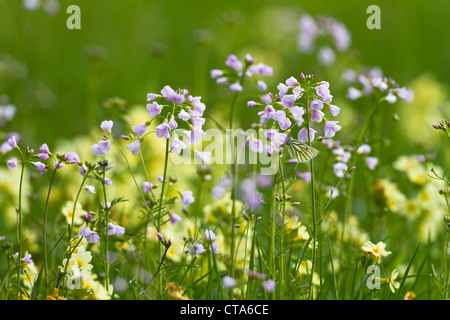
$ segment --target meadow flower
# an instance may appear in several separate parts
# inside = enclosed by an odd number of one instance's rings
[[[88,191],[90,193],[94,194],[96,193],[95,188],[94,186],[90,185],[84,185],[83,188],[84,189]]]
[[[171,141],[170,146],[169,152],[172,153],[180,154],[182,150],[186,149],[186,144],[180,140],[176,137]]]
[[[112,130],[113,125],[113,121],[109,120],[106,120],[102,122],[100,127],[104,130],[104,131],[109,132]]]
[[[181,200],[183,207],[187,208],[187,207],[195,201],[195,198],[193,196],[193,192],[191,191],[183,191],[182,194]]]
[[[127,149],[131,151],[134,156],[136,156],[139,152],[141,145],[141,144],[140,140],[136,140],[126,146]]]
[[[174,213],[173,212],[170,216],[170,221],[172,225],[178,222],[182,221],[182,219],[178,214]]]
[[[50,151],[48,145],[45,143],[41,145],[39,149],[42,152],[38,154],[38,157],[43,160],[47,160],[49,157]]]
[[[207,165],[210,164],[212,155],[212,153],[210,152],[204,151],[206,152],[201,152],[195,151],[195,155],[205,164]]]
[[[98,232],[93,231],[88,227],[90,226],[88,226],[81,228],[79,231],[79,235],[85,238],[88,243],[96,243],[100,241],[100,236],[96,233]]]
[[[141,137],[145,134],[147,130],[147,126],[146,123],[143,123],[136,125],[132,127],[132,130],[135,134],[136,132],[137,137]]]
[[[34,164],[35,168],[39,170],[41,175],[43,175],[47,170],[47,166],[44,164],[40,162],[35,162]]]
[[[31,259],[32,255],[30,254],[26,254],[22,260],[26,263],[28,264],[33,263],[33,260]]]
[[[370,241],[366,241],[361,248],[362,251],[365,256],[369,256],[374,259],[376,263],[380,263],[382,258],[387,256],[391,254],[391,252],[385,250],[386,245],[385,243],[381,241],[376,244],[374,244]]]
[[[236,283],[235,279],[234,279],[229,276],[224,276],[223,279],[223,286],[225,289],[229,289],[234,287]]]
[[[10,169],[14,169],[17,168],[17,167],[19,163],[18,159],[15,157],[12,158],[8,160],[7,161],[7,165]]]
[[[109,223],[108,226],[108,235],[113,235],[120,236],[124,234],[126,229],[118,225],[111,223]]]
[[[324,129],[325,137],[330,138],[335,136],[335,133],[341,129],[341,126],[337,124],[339,122],[337,121],[326,121],[324,127]]]
[[[374,170],[375,168],[378,164],[378,158],[374,157],[366,157],[365,159],[367,166],[370,170]]]
[[[146,180],[143,184],[143,191],[146,193],[150,192],[154,187],[155,186],[151,183],[147,181]]]
[[[189,253],[194,255],[195,257],[199,257],[200,255],[201,254],[206,251],[203,246],[203,245],[196,242],[195,242],[187,248]]]
[[[91,150],[94,155],[104,156],[110,152],[111,150],[111,141],[109,140],[103,141],[105,140],[102,140],[98,142],[98,143],[91,146]]]
[[[81,163],[81,161],[79,155],[75,152],[70,152],[65,155],[65,160],[70,164],[76,164]]]
[[[150,104],[147,104],[146,109],[148,110],[149,114],[150,117],[154,117],[160,114],[162,110],[161,106],[156,102],[154,102]]]
[[[273,292],[274,288],[275,290],[275,284],[276,286],[275,280],[269,279],[264,282],[264,288],[268,293]]]
[[[214,232],[208,229],[206,229],[205,232],[205,238],[210,241],[216,240],[217,238],[217,237]]]
[[[170,139],[170,129],[169,125],[165,122],[163,122],[163,123],[157,126],[156,129],[156,135],[158,138],[162,138],[163,137],[167,139]]]

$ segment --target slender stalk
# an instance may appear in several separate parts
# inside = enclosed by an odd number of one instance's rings
[[[168,246],[165,246],[165,250],[162,257],[159,265],[155,273],[151,279],[150,280],[145,289],[143,293],[142,298],[143,299],[152,283],[155,278],[160,271],[161,267],[163,263],[167,253],[170,247],[170,245],[166,245]]]
[[[281,236],[280,235],[281,240],[280,253],[280,286],[279,284],[280,290],[280,298],[283,294],[284,282],[284,258],[285,260],[284,253],[284,231],[285,215],[286,199],[285,194],[286,196],[286,189],[284,179],[283,165],[282,163],[281,156],[280,154],[279,161],[279,165],[280,177],[282,188],[282,219],[283,217]]]
[[[23,254],[23,235],[22,202],[22,194],[23,180],[25,165],[25,158],[23,154],[22,155],[21,170],[19,186],[19,202],[17,211],[18,217],[17,229],[18,245],[19,246],[18,253],[18,258],[17,283],[19,290],[20,300],[22,300],[20,275],[21,263],[21,258]]]
[[[104,211],[105,217],[104,215],[105,223],[105,259],[104,257],[105,263],[105,287],[109,295],[109,224],[108,226],[109,218],[109,212],[107,203],[106,188],[105,184],[106,170],[103,170],[103,178],[102,185],[104,201]]]
[[[43,240],[44,262],[44,266],[45,288],[45,295],[47,298],[48,292],[48,269],[47,248],[47,223],[48,207],[49,203],[50,195],[55,177],[57,171],[60,164],[60,162],[58,162],[53,172],[48,191],[46,201],[44,213],[43,230]]]
[[[166,139],[165,156],[164,171],[160,197],[159,206],[159,211],[157,219],[157,229],[161,231],[161,225],[162,217],[161,217],[163,202],[165,188],[167,173],[168,162],[169,150],[169,145],[170,139]],[[158,254],[161,260],[162,261],[168,249],[167,247],[165,253],[164,251],[164,255],[161,259],[161,245],[159,245],[158,248]],[[163,287],[163,282],[161,281],[159,286],[160,292],[160,297],[162,297]],[[159,267],[158,270],[159,272]]]
[[[232,202],[231,213],[232,217],[231,228],[231,233],[230,256],[231,258],[230,275],[234,279],[235,267],[235,263],[234,259],[235,251],[235,227],[234,227],[236,216],[236,199],[237,177],[238,173],[237,158],[237,152],[234,145],[233,133],[234,125],[234,115],[237,99],[240,92],[235,92],[231,104],[229,117],[230,141],[230,146],[232,147],[233,157],[233,161],[231,166],[232,180],[232,185],[231,196]],[[246,70],[244,69],[242,75],[240,79],[241,86],[245,78],[244,77]]]

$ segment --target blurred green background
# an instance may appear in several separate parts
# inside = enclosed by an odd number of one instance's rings
[[[262,62],[274,67],[275,73],[269,83],[269,90],[292,75],[299,76],[300,72],[313,73],[317,71],[311,59],[297,51],[298,21],[302,13],[329,15],[344,23],[351,33],[353,54],[363,65],[381,67],[384,72],[402,85],[407,85],[422,74],[428,72],[445,85],[449,84],[450,23],[448,19],[450,4],[449,0],[417,1],[365,1],[361,0],[343,1],[234,1],[197,0],[193,1],[105,0],[59,1],[59,11],[50,15],[41,8],[33,11],[25,10],[20,0],[0,0],[0,54],[4,60],[12,59],[17,65],[14,73],[0,78],[0,95],[6,94],[19,111],[7,129],[19,132],[28,144],[52,143],[59,137],[67,138],[84,133],[109,115],[100,107],[110,97],[119,97],[126,100],[129,107],[138,104],[145,105],[147,92],[158,92],[166,84],[175,88],[186,87],[195,95],[201,95],[208,108],[221,108],[218,101],[226,100],[226,92],[221,92],[209,77],[209,69],[223,68],[226,56],[233,52],[241,57],[248,52]],[[381,9],[381,30],[369,30],[366,26],[367,6],[377,4]],[[67,6],[77,4],[81,10],[81,30],[70,30],[66,28]]]

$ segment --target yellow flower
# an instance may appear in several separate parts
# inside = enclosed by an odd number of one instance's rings
[[[73,212],[74,202],[72,201],[67,201],[62,209],[62,213],[66,218],[67,223],[70,224],[72,223]],[[75,226],[80,225],[83,223],[83,218],[86,213],[87,215],[87,211],[83,210],[82,206],[78,201],[77,203],[75,213],[74,224]]]
[[[415,292],[409,291],[405,294],[404,300],[411,300],[415,298],[417,296],[413,293]]]
[[[365,255],[369,255],[376,260],[377,263],[381,262],[382,257],[383,257],[387,256],[391,254],[391,252],[385,250],[386,245],[385,243],[381,241],[376,244],[377,245],[374,244],[370,241],[366,241],[361,248]]]
[[[396,289],[399,289],[400,285],[400,283],[396,281],[396,280],[398,276],[398,271],[395,269],[394,269],[391,274],[389,278],[381,279],[384,280],[387,284],[388,282],[390,290],[394,293]]]

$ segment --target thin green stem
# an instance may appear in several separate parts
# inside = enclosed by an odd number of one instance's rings
[[[104,259],[105,267],[105,287],[109,295],[109,223],[109,210],[107,203],[106,186],[105,180],[106,174],[106,170],[103,170],[103,176],[102,185],[104,201],[104,205],[105,233],[105,255]]]
[[[23,180],[25,165],[25,158],[23,154],[22,155],[21,170],[19,186],[19,201],[17,213],[18,214],[17,233],[19,250],[18,251],[18,258],[17,283],[19,290],[20,301],[21,299],[22,301],[22,294],[20,277],[21,261],[23,253],[23,227],[22,222],[23,224],[22,213],[22,194]]]
[[[50,195],[55,177],[57,171],[60,164],[60,162],[58,162],[53,172],[51,180],[49,185],[49,189],[47,195],[44,213],[43,230],[43,240],[44,262],[44,266],[45,288],[45,297],[47,297],[48,293],[48,268],[47,247],[47,220],[48,210]]]

